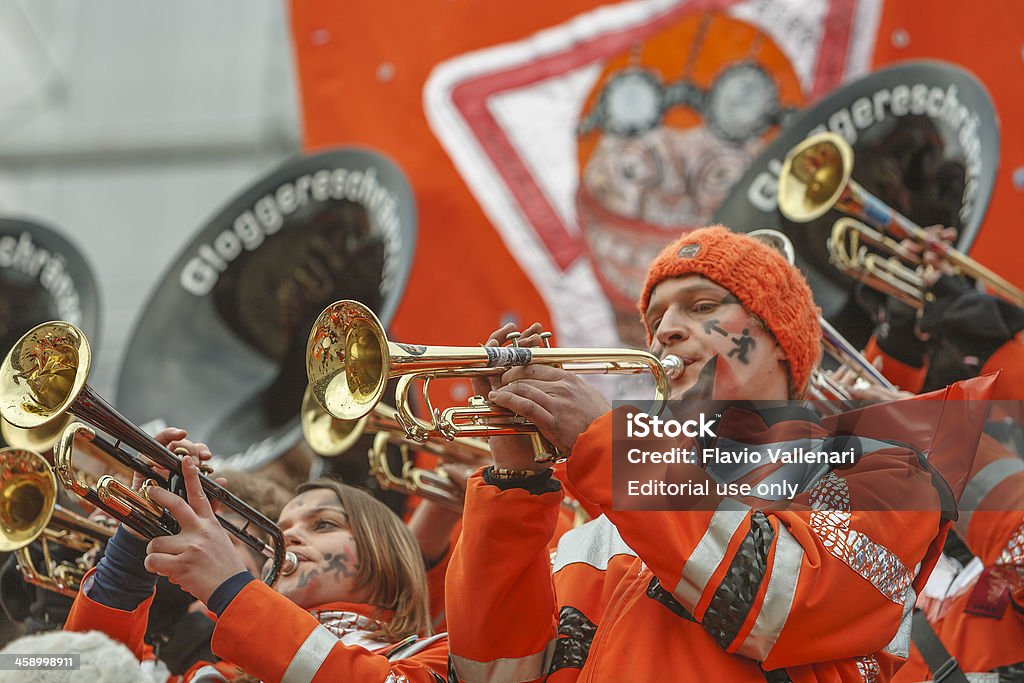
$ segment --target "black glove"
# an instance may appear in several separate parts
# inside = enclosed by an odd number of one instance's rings
[[[994,352],[1016,336],[1024,327],[1024,309],[995,296],[980,292],[970,287],[963,278],[943,276],[931,290],[936,297],[925,305],[920,321],[920,329],[927,334],[944,339],[953,346],[963,355],[973,357],[971,365],[982,366]]]
[[[928,343],[919,336],[918,329],[917,310],[890,297],[888,297],[883,308],[879,310],[879,323],[875,333],[877,345],[886,355],[910,367],[919,368],[923,366],[928,352]]]

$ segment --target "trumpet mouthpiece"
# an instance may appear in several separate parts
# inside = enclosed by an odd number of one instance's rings
[[[280,571],[280,575],[290,575],[297,569],[298,561],[297,557],[293,552],[287,551]]]
[[[668,355],[660,360],[663,369],[666,375],[670,379],[675,379],[683,369],[684,365],[683,361],[678,356],[672,355]]]

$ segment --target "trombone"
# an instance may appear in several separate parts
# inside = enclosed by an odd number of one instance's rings
[[[76,420],[64,429],[54,449],[55,472],[65,487],[146,537],[177,534],[180,529],[173,517],[146,497],[145,490],[149,485],[158,485],[184,497],[181,459],[119,413],[85,383],[91,367],[91,352],[86,336],[75,326],[62,320],[37,325],[17,341],[0,366],[0,417],[21,429],[35,429],[73,416]],[[281,573],[290,574],[296,567],[295,556],[286,552],[283,535],[275,523],[201,473],[200,482],[206,494],[245,519],[244,525],[238,526],[218,515],[219,524],[250,547],[273,561],[262,579],[272,586]],[[71,464],[75,438],[83,438],[108,456],[147,478],[142,492],[136,492],[109,474],[101,477],[94,488],[79,478]],[[251,524],[272,539],[270,545],[249,530]],[[111,441],[99,435],[93,425],[116,439]],[[121,443],[139,452],[137,457],[121,447]],[[156,468],[166,469],[170,476],[164,476]]]
[[[58,505],[56,480],[46,460],[36,452],[15,448],[0,449],[0,552],[14,552],[21,575],[26,582],[69,597],[76,596],[83,576],[94,566],[112,533],[110,529]],[[70,560],[57,560],[51,551],[51,544],[74,551],[78,555]],[[43,563],[38,567],[30,548],[38,539]]]
[[[934,295],[928,292],[923,277],[915,270],[907,266],[922,266],[921,258],[893,239],[852,218],[842,218],[835,223],[827,245],[831,262],[844,273],[882,293],[916,309],[920,309],[929,301],[934,300]],[[891,254],[887,257],[879,251]],[[869,247],[879,250],[873,252]]]
[[[394,377],[404,377],[396,399],[396,415],[410,438],[420,442],[437,435],[450,440],[459,436],[487,436],[499,434],[536,434],[536,427],[482,401],[468,407],[451,409],[443,415],[431,408],[431,423],[415,419],[409,404],[408,389],[414,379],[459,378],[498,376],[511,367],[536,363],[558,366],[572,372],[598,374],[614,373],[635,374],[650,372],[656,381],[657,393],[652,412],[658,414],[669,396],[669,378],[683,366],[681,360],[673,355],[662,359],[646,351],[617,349],[494,347],[420,346],[389,341],[381,324],[371,310],[359,302],[343,300],[330,305],[320,314],[311,331],[307,348],[307,374],[314,398],[330,414],[340,419],[353,420],[368,414],[381,400],[388,380]],[[468,414],[468,425],[462,426],[459,421]]]
[[[881,386],[882,388],[895,391],[896,387],[875,367],[823,317],[819,315],[819,324],[821,328],[823,350],[841,366],[853,370],[858,379]],[[852,398],[844,387],[834,381],[818,367],[812,372],[809,392],[812,397],[827,404],[836,401],[848,407],[852,407]],[[748,235],[779,251],[791,264],[795,263],[795,250],[790,239],[782,232],[771,229],[752,230]]]
[[[792,222],[805,223],[821,217],[830,209],[835,208],[891,235],[896,240],[911,238],[920,243],[924,248],[944,256],[960,273],[983,283],[998,295],[1019,306],[1024,306],[1024,292],[997,274],[961,252],[930,238],[922,228],[886,205],[851,178],[854,161],[853,149],[843,136],[826,132],[811,136],[790,150],[780,171],[778,187],[778,203],[781,213]]]

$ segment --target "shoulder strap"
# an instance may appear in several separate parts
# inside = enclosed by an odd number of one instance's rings
[[[968,683],[968,679],[955,658],[950,655],[927,620],[923,611],[915,607],[912,622],[912,638],[932,672],[934,683]]]

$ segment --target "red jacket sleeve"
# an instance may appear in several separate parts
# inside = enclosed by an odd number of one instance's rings
[[[445,580],[451,557],[461,532],[461,522],[452,532],[450,544],[444,555],[427,569],[427,581],[430,617],[432,630],[436,633],[447,630],[446,623],[447,617],[445,609]]]
[[[872,453],[850,468],[831,472],[793,502],[798,511],[754,507],[713,494],[697,509],[681,511],[617,511],[612,506],[611,412],[599,419],[579,438],[569,459],[568,475],[575,487],[590,501],[597,503],[618,529],[625,541],[726,651],[761,662],[766,670],[858,656],[887,649],[905,658],[909,642],[909,614],[916,595],[940,552],[947,525],[941,521],[939,499],[928,473],[916,467],[917,455],[903,446]],[[713,493],[714,483],[697,465],[672,465],[672,480],[709,481]],[[891,500],[898,500],[902,512],[891,511]]]
[[[149,609],[153,599],[153,594],[131,612],[116,609],[91,600],[85,593],[95,569],[91,569],[85,576],[81,584],[82,588],[76,597],[64,626],[65,631],[101,631],[113,639],[126,645],[140,661],[152,658],[152,649],[143,641],[147,629]]]
[[[900,389],[914,393],[919,393],[923,387],[929,366],[927,357],[921,367],[915,367],[902,362],[888,355],[879,347],[876,339],[873,335],[869,340],[863,354],[866,359],[874,364],[885,377]]]
[[[214,653],[267,683],[282,681],[286,675],[295,680],[309,680],[315,683],[344,680],[374,682],[405,680],[414,683],[436,683],[447,679],[447,642],[443,639],[410,658],[390,661],[385,657],[357,646],[347,646],[306,611],[261,582],[252,581],[242,589],[223,612],[217,623],[211,644]]]
[[[448,569],[446,584],[448,624],[452,664],[459,678],[471,681],[503,679],[524,682],[541,679],[552,653],[557,626],[555,596],[552,582],[549,544],[556,529],[563,495],[560,490],[536,495],[522,489],[503,490],[484,482],[480,471],[468,481],[462,533]]]
[[[980,369],[979,374],[986,374],[1000,370],[1000,375],[993,390],[992,399],[1002,401],[1024,401],[1024,332],[1018,334],[997,349],[985,362]]]

